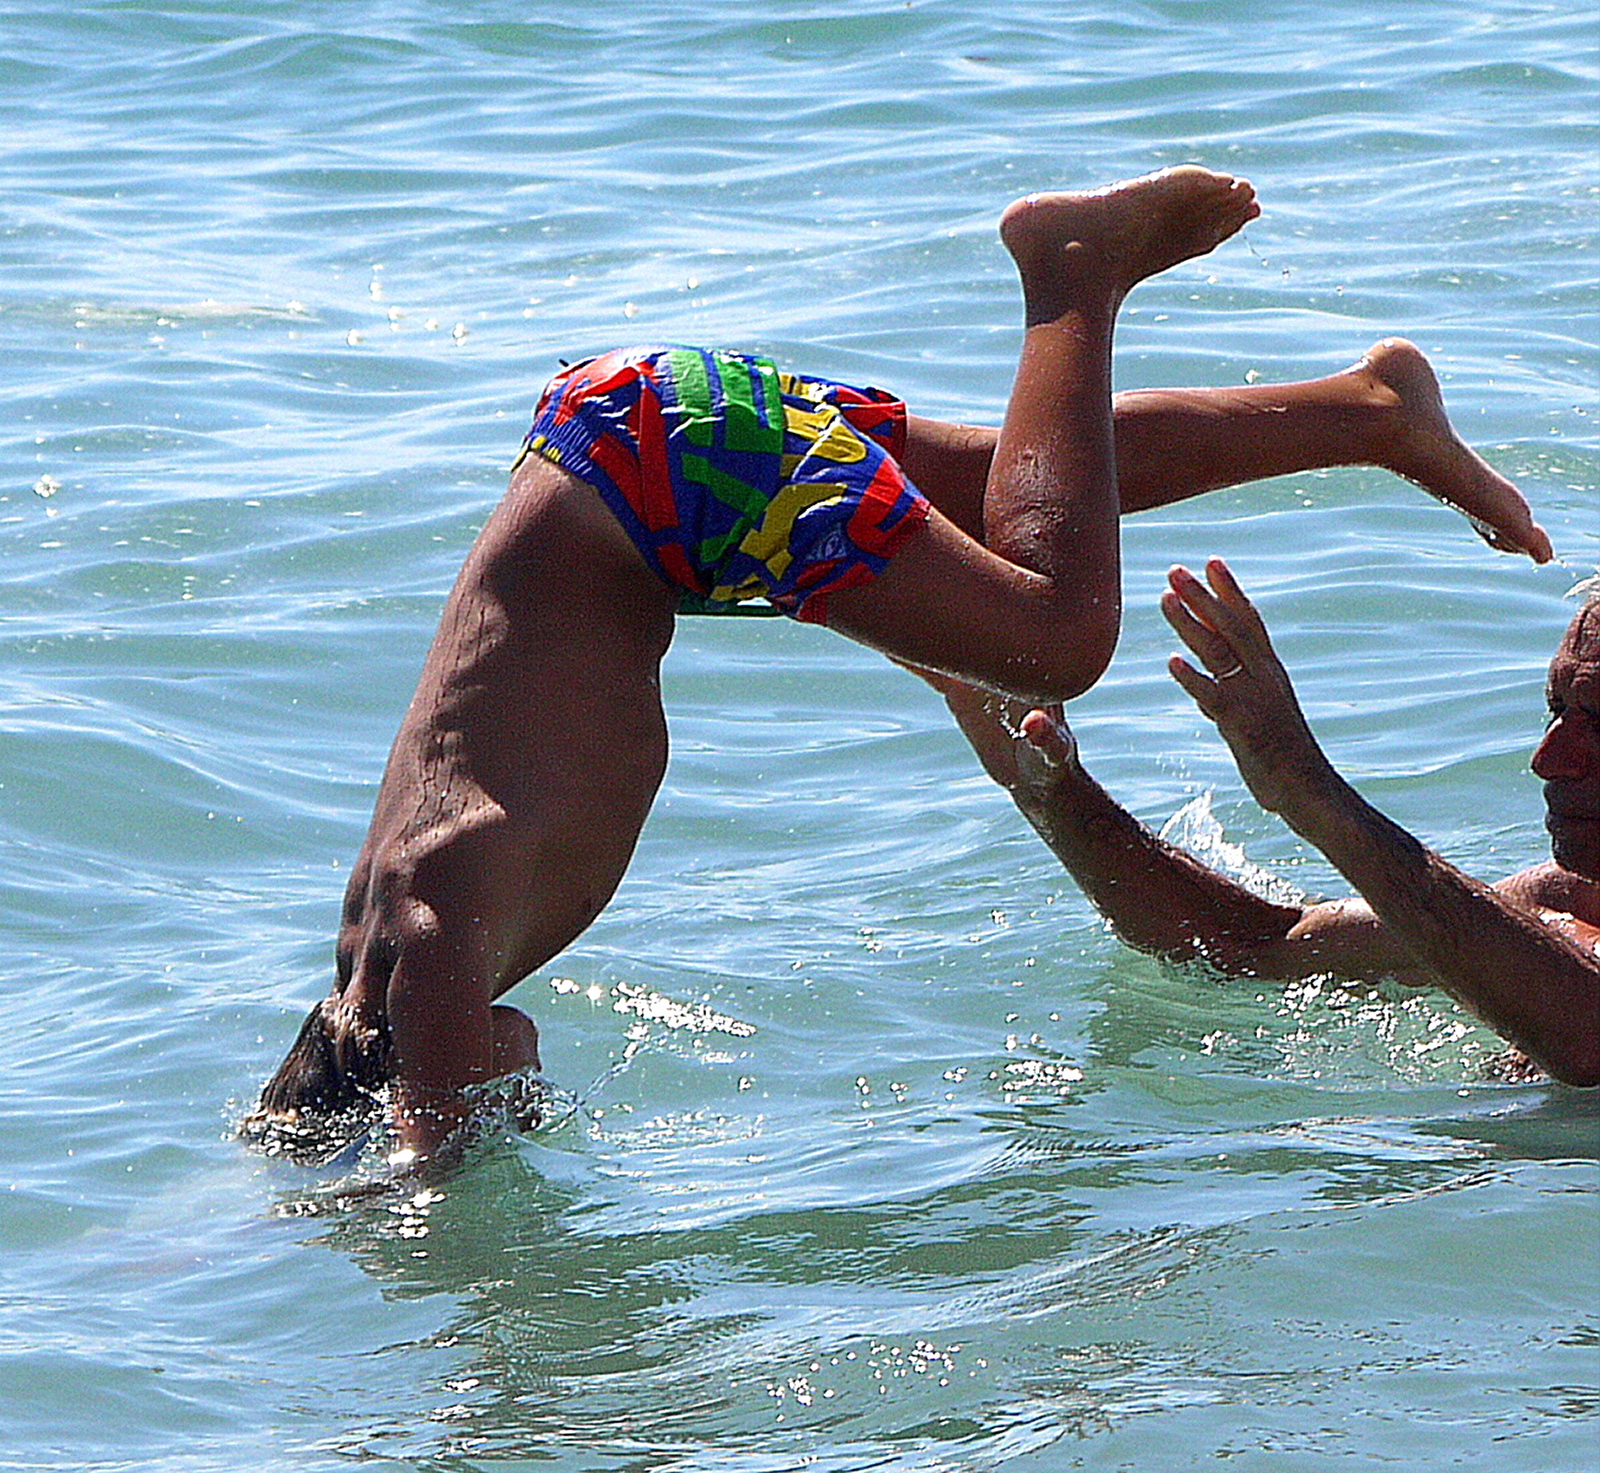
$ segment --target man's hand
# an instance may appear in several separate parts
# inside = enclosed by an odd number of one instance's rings
[[[903,667],[918,675],[942,695],[955,720],[977,754],[988,776],[1013,794],[1020,804],[1042,800],[1057,780],[1068,775],[1082,775],[1076,742],[1059,704],[1039,708],[938,672],[907,664]]]
[[[1252,793],[1338,868],[1382,924],[1375,935],[1392,939],[1420,967],[1560,1080],[1583,1085],[1600,1084],[1600,968],[1593,950],[1584,945],[1587,924],[1491,887],[1457,870],[1367,803],[1333,770],[1308,729],[1286,673],[1273,650],[1260,617],[1220,558],[1207,563],[1208,590],[1183,567],[1172,569],[1162,610],[1208,673],[1175,656],[1170,671],[1223,734]]]
[[[1305,721],[1289,677],[1272,646],[1261,617],[1220,557],[1206,563],[1207,588],[1188,569],[1177,565],[1168,573],[1169,588],[1160,601],[1164,616],[1205,668],[1201,671],[1176,654],[1169,662],[1170,673],[1218,728],[1231,749],[1242,777],[1261,806],[1277,813],[1311,784],[1325,784],[1334,772]]]

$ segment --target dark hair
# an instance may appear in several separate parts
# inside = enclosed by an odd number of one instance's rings
[[[386,1022],[374,1027],[353,1026],[340,1013],[338,996],[323,999],[309,1011],[292,1046],[263,1090],[256,1107],[239,1122],[238,1133],[248,1144],[266,1153],[310,1161],[326,1160],[369,1126],[383,1109],[383,1092],[392,1075],[392,1042]]]

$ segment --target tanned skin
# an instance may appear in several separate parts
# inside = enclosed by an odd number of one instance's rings
[[[388,1086],[391,1120],[409,1162],[432,1156],[467,1115],[471,1087],[539,1060],[533,1023],[496,999],[571,943],[609,901],[627,866],[664,771],[668,748],[658,669],[672,637],[678,592],[660,582],[592,488],[540,457],[527,457],[466,560],[397,737],[345,900],[334,992],[316,1007],[244,1129],[263,1140]],[[1032,702],[1060,702],[1090,688],[1109,662],[1120,629],[1119,515],[1167,503],[1225,484],[1325,464],[1382,464],[1469,515],[1493,544],[1545,560],[1550,546],[1518,493],[1454,436],[1423,355],[1398,339],[1380,344],[1350,370],[1303,385],[1111,395],[1111,336],[1123,298],[1142,279],[1211,250],[1260,213],[1248,182],[1186,166],[1092,192],[1029,195],[1004,211],[999,232],[1021,278],[1025,334],[1007,414],[997,431],[912,417],[901,465],[934,508],[874,582],[830,596],[827,621],[839,631],[903,662]]]
[[[1306,724],[1286,671],[1271,645],[1265,625],[1223,561],[1213,559],[1203,582],[1183,566],[1172,568],[1162,610],[1199,664],[1174,655],[1170,673],[1222,733],[1253,796],[1329,859],[1361,897],[1301,906],[1277,904],[1251,893],[1153,834],[1117,804],[1085,771],[1059,708],[1029,710],[968,686],[935,679],[983,762],[1128,945],[1179,960],[1201,955],[1223,970],[1286,981],[1327,973],[1357,980],[1391,976],[1453,994],[1558,1080],[1581,1086],[1600,1085],[1600,602],[1581,609],[1560,643],[1548,677],[1550,724],[1530,763],[1543,780],[1553,859],[1489,885],[1461,872],[1365,802],[1334,770]]]

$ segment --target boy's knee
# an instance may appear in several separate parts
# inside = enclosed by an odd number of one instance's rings
[[[1115,650],[1120,630],[1120,617],[1097,617],[1073,620],[1068,629],[1053,639],[1037,661],[1038,689],[1014,692],[1038,704],[1053,704],[1072,700],[1086,692],[1096,684],[1109,666]]]

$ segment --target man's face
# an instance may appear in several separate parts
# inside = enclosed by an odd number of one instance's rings
[[[1552,722],[1532,758],[1532,769],[1544,780],[1547,809],[1546,821],[1556,862],[1573,873],[1600,880],[1600,603],[1590,603],[1572,622],[1551,664],[1547,689]]]

